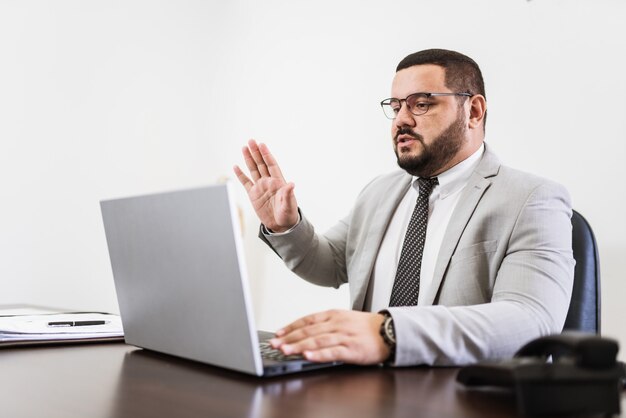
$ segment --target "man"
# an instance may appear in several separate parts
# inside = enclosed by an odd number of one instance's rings
[[[567,314],[573,282],[574,263],[571,244],[571,204],[566,190],[553,182],[503,166],[484,143],[486,107],[483,79],[478,65],[470,58],[451,50],[426,50],[409,55],[399,63],[392,85],[391,98],[380,103],[391,120],[392,143],[401,171],[378,177],[365,186],[350,214],[324,234],[318,234],[297,207],[293,183],[287,183],[267,146],[252,141],[242,150],[251,179],[237,165],[233,170],[246,189],[262,225],[261,236],[295,273],[314,284],[337,287],[349,282],[353,311],[335,310],[308,315],[279,330],[271,343],[286,354],[300,354],[313,361],[341,361],[360,364],[390,363],[399,366],[420,364],[457,365],[483,360],[509,357],[532,338],[561,331]]]

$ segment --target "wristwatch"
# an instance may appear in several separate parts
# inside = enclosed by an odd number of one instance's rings
[[[392,363],[395,359],[395,351],[396,345],[395,330],[393,321],[393,317],[387,312],[380,312],[384,317],[383,321],[380,328],[380,334],[383,340],[390,350],[390,354],[385,363]]]

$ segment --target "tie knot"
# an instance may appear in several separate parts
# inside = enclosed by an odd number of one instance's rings
[[[417,179],[419,188],[419,194],[429,196],[434,186],[440,184],[438,183],[438,179],[437,177],[433,177],[431,178],[419,178]]]

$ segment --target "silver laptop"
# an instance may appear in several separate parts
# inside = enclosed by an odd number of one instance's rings
[[[275,375],[313,369],[333,365],[308,362],[299,356],[283,356],[262,341],[272,337],[272,333],[256,333],[237,211],[232,199],[229,184],[193,189],[102,201],[101,206],[107,242],[126,342],[144,348],[259,376]],[[262,349],[267,352],[266,358],[262,358]]]

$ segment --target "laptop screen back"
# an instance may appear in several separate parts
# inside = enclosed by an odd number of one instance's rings
[[[262,374],[261,360],[257,348],[258,340],[253,319],[238,218],[227,184],[187,190],[102,201],[101,207],[117,295],[127,343],[165,353],[258,375]]]

